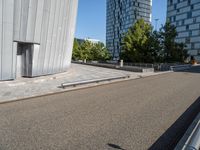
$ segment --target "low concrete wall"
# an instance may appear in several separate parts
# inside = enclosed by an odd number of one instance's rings
[[[154,72],[154,68],[142,68],[130,66],[125,66],[119,69],[129,71],[136,72]]]
[[[137,67],[133,66],[126,66],[120,67],[120,65],[116,64],[109,64],[103,63],[99,63],[95,61],[85,63],[81,61],[72,61],[72,63],[82,64],[85,65],[89,65],[94,66],[107,68],[114,69],[122,70],[126,71],[137,72],[143,73],[144,72],[154,72],[154,68]]]

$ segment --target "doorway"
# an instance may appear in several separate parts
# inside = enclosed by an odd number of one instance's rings
[[[30,77],[32,74],[32,67],[33,51],[33,44],[31,43],[18,43],[17,48],[17,69],[16,74],[17,78],[24,77]]]

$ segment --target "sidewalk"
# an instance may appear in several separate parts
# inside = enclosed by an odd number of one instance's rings
[[[78,64],[72,64],[71,69],[67,72],[54,75],[45,76],[34,78],[22,78],[12,81],[4,81],[0,82],[0,103],[11,101],[17,101],[15,100],[21,99],[38,96],[42,95],[51,94],[58,92],[62,92],[81,88],[93,86],[97,85],[97,84],[83,85],[79,87],[71,87],[64,89],[60,88],[61,84],[64,83],[80,82],[90,80],[98,80],[104,78],[115,78],[121,76],[130,76],[129,80],[130,79],[136,79],[149,76],[162,74],[164,73],[136,73],[125,71],[110,69],[98,67],[82,65]],[[98,83],[100,84],[105,84],[113,82],[117,82],[115,81],[110,81],[108,82]]]

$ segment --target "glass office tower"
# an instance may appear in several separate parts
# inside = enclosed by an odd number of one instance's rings
[[[121,51],[120,48],[120,44],[122,40],[124,33],[126,33],[131,26],[139,19],[143,18],[146,22],[150,23],[151,21],[152,1],[153,0],[107,0],[107,10],[106,37],[106,44],[108,49],[112,55],[112,56],[114,60],[118,60]]]
[[[186,44],[187,45],[188,53],[192,56],[194,56],[199,62],[200,60],[200,0],[168,0],[167,11],[167,17],[170,22],[177,27],[178,36],[177,37],[177,42],[182,42]]]

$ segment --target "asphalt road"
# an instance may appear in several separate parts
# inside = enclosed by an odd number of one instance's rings
[[[0,105],[0,150],[36,150],[41,149],[54,150],[113,150],[122,149],[126,150],[155,149],[172,149],[184,133],[187,128],[200,110],[200,66],[186,72],[180,72],[172,73],[135,80],[133,80],[117,83],[86,89],[38,98],[34,98],[26,101],[22,101]]]

